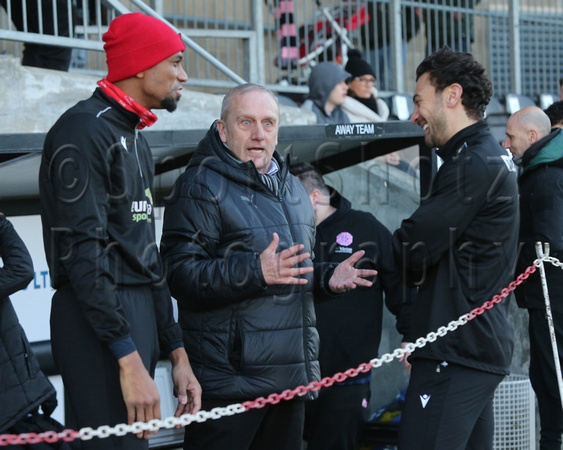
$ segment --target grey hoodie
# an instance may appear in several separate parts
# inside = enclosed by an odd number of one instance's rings
[[[325,110],[325,105],[334,87],[344,80],[348,79],[352,76],[338,65],[330,62],[323,62],[314,67],[309,78],[309,85],[310,93],[306,100],[301,107],[313,111],[317,116],[317,123],[322,124],[328,124],[349,123],[350,121],[345,112],[337,105],[330,115]]]

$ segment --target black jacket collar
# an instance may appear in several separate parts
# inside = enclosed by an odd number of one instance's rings
[[[445,145],[437,150],[436,154],[445,161],[450,158],[456,155],[461,147],[471,142],[473,138],[484,132],[489,132],[489,125],[483,120],[481,120],[461,130],[449,139]]]

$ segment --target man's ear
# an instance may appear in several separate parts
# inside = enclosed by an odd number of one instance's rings
[[[320,204],[324,206],[326,202],[322,201],[324,200],[322,193],[319,189],[314,189],[310,195],[314,207],[315,207]]]
[[[454,83],[444,89],[444,99],[446,103],[446,106],[451,107],[455,107],[461,100],[463,92],[463,89],[461,85],[457,83]]]
[[[218,132],[222,142],[225,143],[227,142],[226,129],[225,123],[220,119],[219,119],[216,124]]]
[[[527,132],[528,143],[531,145],[538,141],[538,135],[537,130],[533,129],[532,129]]]

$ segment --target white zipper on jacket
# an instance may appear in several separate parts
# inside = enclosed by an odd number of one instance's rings
[[[139,129],[136,126],[135,129],[135,134],[134,145],[136,157],[138,165],[141,178],[143,178],[143,174],[139,158],[138,154],[137,143]],[[139,120],[139,124],[141,121],[142,120]]]

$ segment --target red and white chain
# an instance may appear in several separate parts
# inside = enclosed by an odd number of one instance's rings
[[[362,363],[356,368],[349,369],[344,372],[309,383],[308,385],[286,390],[279,394],[275,393],[249,401],[216,408],[209,411],[200,411],[195,414],[186,414],[179,417],[169,417],[163,420],[155,419],[148,422],[138,422],[131,424],[119,424],[113,427],[105,425],[95,429],[88,427],[83,428],[78,431],[66,430],[59,432],[29,433],[17,435],[0,434],[0,446],[4,446],[16,444],[32,444],[42,442],[72,441],[76,439],[87,440],[94,438],[105,438],[112,435],[121,436],[130,433],[136,434],[145,431],[157,431],[163,428],[169,429],[178,426],[184,427],[194,422],[203,422],[237,414],[253,409],[258,409],[270,404],[276,404],[283,400],[290,400],[297,396],[303,396],[310,391],[316,391],[355,376],[362,372],[367,372],[413,352],[417,348],[421,348],[463,325],[492,308],[504,299],[535,271],[541,261],[548,262],[563,269],[563,263],[552,257],[545,257],[537,260],[497,295],[482,305],[441,327],[437,330],[417,339],[414,343],[409,343],[403,348],[397,348],[391,353],[387,353],[378,358],[374,358],[368,363]]]

